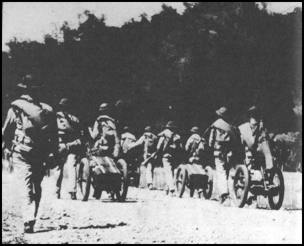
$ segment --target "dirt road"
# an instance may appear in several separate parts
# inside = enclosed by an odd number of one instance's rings
[[[196,198],[186,198],[168,197],[161,191],[151,191],[134,188],[129,188],[128,199],[125,203],[111,202],[104,193],[101,202],[92,199],[87,202],[70,201],[65,193],[60,201],[55,198],[54,178],[45,178],[43,182],[43,192],[41,205],[35,234],[23,234],[20,213],[20,205],[18,201],[18,195],[11,175],[2,173],[2,243],[302,243],[302,232],[302,210],[285,210],[273,211],[264,209],[224,207],[213,201],[206,201]]]

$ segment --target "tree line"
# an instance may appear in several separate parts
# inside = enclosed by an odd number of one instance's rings
[[[152,124],[159,128],[168,120],[176,120],[179,126],[186,131],[195,124],[205,129],[214,118],[214,111],[222,105],[229,107],[236,123],[240,123],[247,108],[253,104],[259,106],[263,111],[267,127],[275,132],[282,132],[299,130],[302,118],[302,73],[301,69],[302,55],[302,9],[297,8],[287,15],[268,13],[264,3],[260,8],[253,2],[202,2],[198,3],[185,3],[185,12],[181,14],[171,7],[163,5],[161,11],[148,19],[146,15],[142,14],[139,21],[131,20],[120,27],[113,27],[105,24],[106,16],[98,17],[88,11],[83,12],[87,19],[76,28],[72,28],[66,21],[60,28],[63,35],[63,40],[51,34],[45,35],[44,42],[11,40],[8,44],[9,52],[2,52],[2,120],[10,101],[15,97],[15,86],[26,73],[33,73],[45,84],[42,91],[43,101],[55,105],[61,97],[68,97],[73,101],[76,114],[84,121],[90,124],[96,115],[98,106],[101,102],[106,101],[116,105],[115,111],[122,124],[133,126],[139,133],[146,124]]]

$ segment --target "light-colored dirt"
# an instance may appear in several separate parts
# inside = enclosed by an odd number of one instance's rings
[[[100,202],[92,199],[87,202],[72,201],[64,194],[62,200],[57,200],[54,193],[55,187],[54,178],[45,178],[43,182],[43,193],[41,205],[34,234],[23,234],[20,213],[20,205],[14,182],[13,176],[3,172],[2,177],[2,243],[302,243],[302,210],[296,210],[288,211],[284,209],[277,211],[263,209],[223,207],[214,201],[206,201],[196,198],[181,198],[167,196],[161,191],[151,191],[134,188],[129,188],[128,199],[125,203],[111,202],[105,193]]]

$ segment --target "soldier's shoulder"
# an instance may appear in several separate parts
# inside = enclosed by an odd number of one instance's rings
[[[23,99],[19,98],[11,102],[11,107],[15,109],[17,108],[21,108],[22,109],[25,103],[26,105],[27,101]]]
[[[174,140],[180,140],[181,138],[181,136],[180,135],[176,133],[174,136]]]
[[[53,107],[46,103],[41,102],[40,104],[43,109],[52,113],[54,112]]]
[[[165,135],[166,131],[167,130],[164,130],[159,133],[158,134],[159,137],[161,137]]]
[[[249,128],[250,127],[249,122],[246,122],[238,126],[238,129],[241,131],[243,131]]]
[[[194,134],[189,138],[191,138],[195,140],[199,141],[201,138],[199,134],[196,133]]]

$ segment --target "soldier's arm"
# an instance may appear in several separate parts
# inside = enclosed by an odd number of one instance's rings
[[[67,143],[67,147],[69,148],[79,146],[82,144],[82,141],[81,128],[79,119],[75,117],[72,118],[73,124],[75,128],[76,139],[74,141]]]
[[[8,111],[7,116],[5,120],[4,124],[2,128],[2,141],[3,139],[2,145],[2,149],[3,149],[8,146],[7,145],[13,138],[14,132],[16,125],[15,121],[16,119],[16,115],[12,107]]]
[[[215,138],[216,131],[213,127],[210,131],[210,133],[208,143],[210,147],[213,147],[214,146]]]
[[[98,136],[99,134],[98,125],[99,125],[97,120],[96,122],[95,120],[93,128],[89,127],[88,129],[91,137],[94,141]]]
[[[185,150],[188,151],[189,151],[190,145],[192,141],[192,140],[191,136],[190,139],[189,137],[185,145]]]
[[[181,139],[181,138],[179,135],[176,142],[177,142],[177,148],[179,149],[183,149],[183,145]]]
[[[144,144],[144,139],[145,139],[144,135],[142,136],[136,141],[130,144],[130,149],[131,149],[135,148]]]
[[[113,157],[116,158],[119,156],[120,150],[120,140],[117,132],[115,129],[114,134],[114,139],[115,141],[113,153]]]

